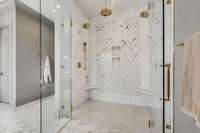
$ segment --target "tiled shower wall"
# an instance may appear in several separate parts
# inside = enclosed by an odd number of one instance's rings
[[[95,28],[96,34],[96,85],[101,86],[99,89],[100,92],[105,92],[119,94],[135,94],[136,89],[140,89],[140,32],[140,20],[138,16],[133,18],[129,18],[122,20],[109,22],[102,24],[96,24]]]
[[[88,31],[82,28],[82,24],[89,21],[87,17],[76,3],[74,3],[70,5],[71,11],[69,11],[73,14],[72,17],[73,24],[72,27],[72,38],[71,42],[72,48],[72,102],[73,106],[77,106],[84,102],[88,100],[88,91],[85,91],[84,89],[87,84],[86,74],[86,70],[84,68],[85,63],[84,54],[83,44],[84,42],[88,42]],[[79,62],[81,65],[81,67],[79,69],[78,64]]]
[[[154,107],[160,107],[160,98],[162,90],[162,66],[161,68],[162,60],[162,16],[156,10],[152,11],[152,15],[148,18],[142,18],[138,15],[143,8],[136,8],[138,9],[128,10],[120,13],[114,14],[110,17],[106,18],[100,17],[93,18],[92,21],[91,40],[90,54],[91,56],[90,69],[91,71],[89,75],[90,81],[90,85],[98,86],[98,89],[91,91],[90,95],[92,99],[113,102],[130,104],[139,105],[146,105]]]

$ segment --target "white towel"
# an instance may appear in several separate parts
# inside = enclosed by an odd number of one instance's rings
[[[50,57],[46,56],[46,59],[44,67],[44,77],[43,75],[44,79],[44,82],[48,84],[48,83],[52,81],[51,71],[51,67],[49,58]]]
[[[182,90],[182,106],[181,110],[196,120],[196,123],[199,128],[200,126],[200,68],[200,61],[199,63],[200,55],[200,32],[197,32],[195,33],[186,39],[184,41],[184,49],[183,56],[184,54],[183,67],[183,71]]]

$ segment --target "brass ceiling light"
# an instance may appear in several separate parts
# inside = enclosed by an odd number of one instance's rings
[[[108,3],[107,0],[105,0],[105,6],[102,10],[101,8],[100,14],[105,17],[108,16],[110,16],[112,14],[112,10],[108,7]]]
[[[140,15],[142,18],[147,18],[151,15],[149,13],[151,5],[150,1],[148,1],[148,9],[144,11],[141,12]]]

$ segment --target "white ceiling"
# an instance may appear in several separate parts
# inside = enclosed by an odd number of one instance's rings
[[[65,2],[68,1],[75,1],[86,15],[89,17],[87,18],[91,18],[99,15],[100,11],[105,5],[105,0],[64,0]],[[123,11],[124,10],[140,6],[146,4],[148,0],[107,0],[109,1],[113,12]],[[58,0],[42,0],[42,14],[47,17],[53,21],[54,21],[54,17],[55,15],[52,11],[52,9],[56,9],[55,4],[56,6],[55,1],[60,1]],[[40,12],[39,7],[40,0],[19,0],[30,7],[36,11]]]
[[[95,17],[95,16],[99,15],[99,11],[105,6],[105,0],[75,0],[80,7],[85,13],[89,18]],[[110,0],[112,11],[113,9],[113,12],[123,11],[124,10],[136,7],[143,5],[147,3],[147,0]]]
[[[0,0],[0,4],[2,2],[4,2],[4,0]]]
[[[52,12],[52,8],[53,9],[55,8],[55,4],[54,1],[56,0],[42,0],[41,2],[42,8],[41,13],[48,18],[53,21],[54,21],[54,16],[56,15]],[[38,12],[40,12],[40,0],[20,0],[20,1],[28,6],[34,10]]]

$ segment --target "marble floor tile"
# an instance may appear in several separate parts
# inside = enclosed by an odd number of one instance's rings
[[[161,127],[157,119],[161,119],[161,110],[153,109],[148,107],[140,106],[136,106],[120,104],[104,102],[96,101],[88,101],[75,109],[73,113],[73,118],[59,133],[160,133]],[[0,102],[0,133],[39,133],[40,125],[40,101],[34,101],[34,102],[14,108]],[[57,113],[54,107],[54,97],[52,96],[43,99],[43,133],[55,133],[70,120],[66,118],[61,119],[57,119]],[[148,120],[152,120],[156,121],[154,128],[148,128]],[[157,114],[158,116],[154,115]]]
[[[23,105],[16,107],[18,108],[13,108],[10,106],[6,104],[0,103],[0,133],[39,133],[40,131],[40,101],[38,100],[27,104]],[[42,115],[43,121],[43,133],[55,133],[70,120],[66,118],[64,118],[59,120],[57,114],[54,104],[54,96],[50,96],[43,99],[42,102],[43,111]]]
[[[162,119],[162,114],[161,110],[149,108],[150,107],[128,105],[112,103],[96,101],[89,101],[85,103],[76,108],[74,112],[73,113],[73,118],[70,122],[60,133],[160,133],[162,128],[162,127],[157,120],[158,119]],[[155,122],[155,127],[151,128],[149,128],[149,120],[154,120]],[[161,117],[156,118],[154,114],[156,114]]]
[[[98,124],[92,124],[86,123],[80,120],[79,120],[74,119],[70,121],[68,125],[59,132],[60,133],[124,133],[118,129],[111,128]]]

